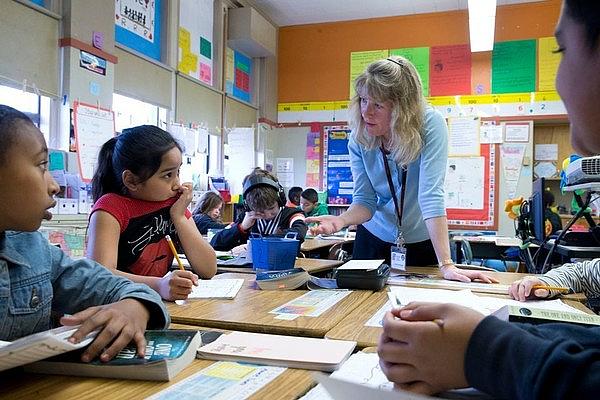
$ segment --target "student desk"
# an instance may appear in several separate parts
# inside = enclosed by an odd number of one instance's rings
[[[357,348],[362,348],[372,346],[377,346],[378,341],[382,331],[382,327],[377,327],[365,326],[365,323],[388,301],[387,290],[387,286],[386,289],[374,293],[347,316],[324,336],[328,339],[352,340],[357,342]],[[488,274],[498,279],[503,284],[509,284],[520,278],[531,274],[497,272]],[[562,297],[563,301],[573,307],[588,313],[594,313],[582,304],[580,300],[582,295],[577,294]],[[442,280],[437,268],[407,268],[410,272],[438,274]],[[482,293],[475,293],[478,295],[485,295]],[[410,286],[419,286],[416,284]]]
[[[245,278],[244,284],[235,298],[231,300],[215,299],[192,299],[181,305],[168,302],[167,307],[174,323],[194,325],[213,328],[300,336],[317,337],[321,338],[347,315],[371,295],[371,291],[354,291],[335,305],[318,317],[309,317],[301,316],[293,320],[274,319],[276,315],[268,313],[281,305],[304,294],[308,290],[278,291],[265,291],[255,288],[254,276],[249,274],[224,273],[212,279],[235,278]]]
[[[458,263],[464,262],[464,257],[461,242],[464,240],[470,244],[474,258],[481,259],[501,259],[504,252],[508,248],[521,245],[521,240],[513,237],[489,236],[463,236],[457,235],[452,238],[452,241],[456,243],[456,257]]]
[[[327,258],[330,250],[333,246],[342,243],[345,250],[352,247],[354,241],[354,237],[350,237],[346,238],[342,237],[338,238],[324,239],[317,237],[313,238],[309,238],[305,239],[301,246],[301,251],[308,256],[317,256],[321,258]]]
[[[0,397],[13,400],[46,399],[53,400],[72,399],[85,399],[96,400],[100,399],[127,400],[143,399],[164,389],[213,364],[215,361],[196,359],[170,382],[144,381],[48,375],[25,373],[17,369],[0,373],[0,379],[2,386]],[[298,369],[288,369],[248,399],[292,399],[300,397],[315,384],[311,376],[311,371]],[[202,329],[194,326],[171,325],[175,329]]]
[[[295,264],[295,268],[301,268],[310,274],[330,271],[344,263],[338,260],[302,258],[297,258]],[[217,265],[217,273],[219,274],[228,272],[237,273],[254,274],[255,272],[250,265],[244,267],[240,267],[221,265]]]

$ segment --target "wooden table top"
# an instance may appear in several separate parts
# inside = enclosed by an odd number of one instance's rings
[[[332,239],[310,238],[306,238],[301,245],[301,251],[306,252],[317,250],[323,248],[330,247],[338,243],[349,242],[353,242],[355,238],[345,238],[341,237],[338,239]]]
[[[195,373],[213,364],[215,361],[196,359],[170,382],[128,380],[48,375],[25,373],[15,370],[0,374],[2,385],[0,399],[23,400],[37,399],[54,400],[72,399],[89,400],[107,399],[116,400],[132,400],[143,399],[169,387]],[[249,398],[256,400],[262,399],[273,400],[298,398],[307,392],[315,384],[311,376],[311,371],[296,369],[288,369]]]
[[[215,361],[196,359],[170,382],[163,382],[77,377],[25,373],[18,369],[0,373],[0,380],[2,384],[0,399],[22,400],[35,399],[43,399],[58,400],[74,398],[96,400],[101,399],[128,400],[143,399],[164,389],[213,364]],[[316,384],[311,376],[311,371],[298,369],[289,369],[248,399],[292,399],[300,397]],[[196,326],[177,324],[171,324],[169,329],[210,329]]]
[[[295,268],[301,268],[310,274],[333,270],[335,268],[343,264],[343,262],[338,260],[307,258],[297,258],[295,264]],[[254,274],[255,272],[251,266],[242,267],[228,266],[221,266],[217,265],[217,271],[219,274],[227,272],[234,273]]]
[[[373,293],[369,298],[364,301],[331,330],[326,334],[326,338],[332,339],[349,340],[357,341],[357,347],[362,348],[372,346],[376,346],[382,331],[382,327],[377,327],[365,326],[365,323],[388,301],[387,288],[381,291]],[[582,311],[592,314],[594,313],[577,299],[581,299],[582,294],[575,294],[577,295],[563,296],[562,300],[569,305]],[[523,274],[498,272],[490,274],[499,280],[503,284],[509,284],[518,279],[529,274]],[[408,268],[409,271],[427,273],[429,270],[432,274],[436,273],[437,268]],[[509,296],[491,295],[490,296],[507,297]],[[478,295],[487,295],[482,293],[475,293]]]
[[[275,315],[268,312],[308,292],[307,290],[278,291],[265,291],[255,288],[254,275],[226,273],[218,275],[214,279],[237,278],[245,279],[244,284],[235,298],[231,300],[213,299],[192,299],[181,305],[170,302],[166,303],[173,322],[177,323],[232,330],[314,337],[322,337],[354,309],[371,295],[372,291],[353,291],[347,296],[318,317],[301,316],[293,320],[276,319]]]

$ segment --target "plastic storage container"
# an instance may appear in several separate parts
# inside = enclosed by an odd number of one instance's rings
[[[284,238],[276,237],[264,237],[254,234],[249,239],[252,257],[253,269],[257,271],[264,271],[285,270],[294,268],[295,262],[299,249],[300,243],[295,232],[289,232]]]

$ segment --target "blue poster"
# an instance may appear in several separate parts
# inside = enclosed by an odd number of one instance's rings
[[[327,132],[327,178],[328,204],[350,204],[352,200],[353,187],[354,187],[350,165],[350,159],[348,147],[349,136],[351,131],[348,129],[332,129]]]
[[[161,29],[161,0],[150,0],[146,1],[130,0],[115,0],[115,41],[158,61],[161,61],[161,48],[160,43]]]
[[[237,51],[234,51],[234,73],[233,96],[239,99],[247,102],[251,102],[251,87],[252,65],[252,60],[248,57]]]

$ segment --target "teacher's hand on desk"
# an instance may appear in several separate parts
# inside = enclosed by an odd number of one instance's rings
[[[305,219],[305,224],[317,223],[317,225],[309,228],[310,234],[314,236],[321,234],[332,234],[341,230],[345,227],[344,222],[339,216],[335,216],[327,215],[328,216],[310,217]]]
[[[486,283],[498,283],[499,281],[487,275],[480,271],[470,270],[462,270],[451,264],[447,264],[440,267],[440,269],[443,275],[444,279],[449,280],[453,280],[457,281],[468,282],[477,280]]]
[[[451,304],[413,302],[402,308],[394,309],[386,314],[383,320],[383,331],[378,346],[378,353],[382,370],[388,379],[401,389],[429,395],[451,389],[467,387],[468,383],[464,371],[465,354],[471,335],[484,316],[478,312],[468,308]]]

